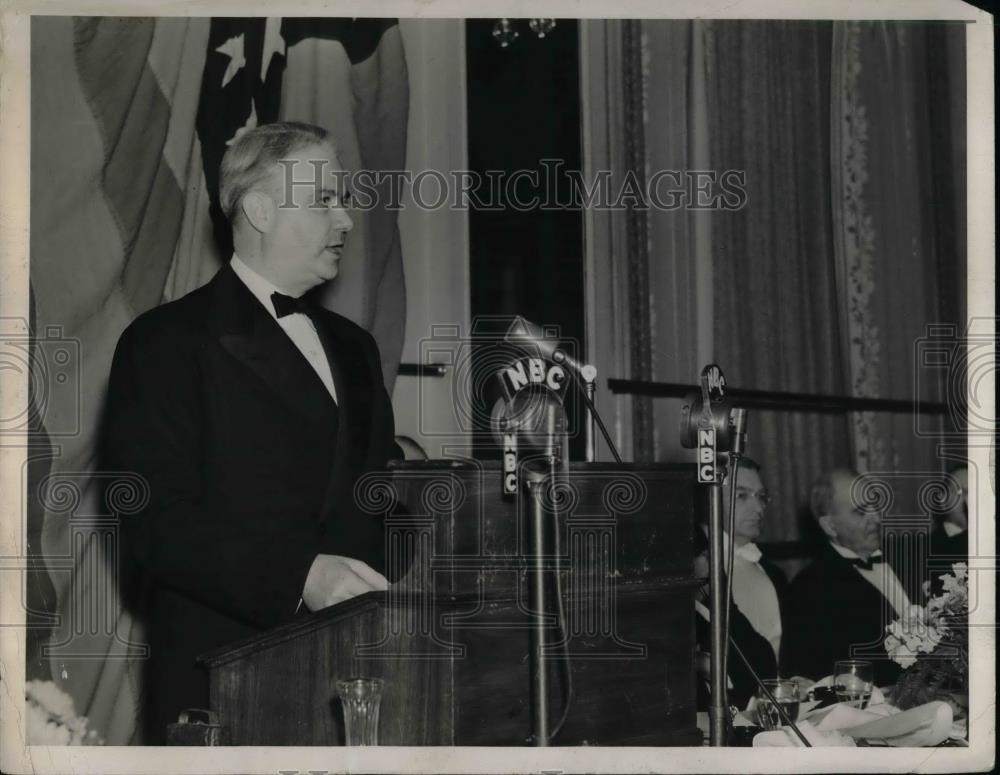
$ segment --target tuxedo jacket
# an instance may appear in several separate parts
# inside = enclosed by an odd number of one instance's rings
[[[355,506],[354,487],[359,477],[400,455],[395,445],[391,405],[383,384],[379,354],[372,336],[345,318],[324,310],[314,322],[328,354],[338,401],[334,401],[314,370],[275,320],[227,265],[204,287],[138,317],[121,336],[113,359],[106,410],[104,456],[109,469],[139,473],[148,485],[148,500],[139,513],[123,518],[127,603],[146,622],[150,653],[145,672],[144,708],[147,743],[161,742],[166,724],[184,707],[208,707],[207,677],[194,661],[199,654],[285,622],[295,615],[310,566],[318,553],[337,554],[361,559],[379,571],[385,571],[383,522]]]
[[[816,559],[792,580],[786,599],[782,651],[783,672],[788,675],[798,675],[818,679],[832,673],[835,661],[853,658],[873,661],[876,685],[882,686],[893,684],[900,672],[899,666],[888,657],[884,648],[885,627],[895,619],[894,610],[880,591],[863,578],[852,564],[826,543],[819,549]]]

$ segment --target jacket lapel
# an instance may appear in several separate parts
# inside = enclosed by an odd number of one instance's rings
[[[368,456],[372,406],[372,375],[362,347],[355,337],[348,335],[338,324],[333,314],[318,316],[317,323],[321,339],[326,345],[340,408],[334,467],[319,515],[321,519],[333,508],[343,509],[347,498],[353,508],[354,494],[349,484],[365,469]]]
[[[215,302],[212,306],[213,324],[220,345],[274,393],[276,400],[309,423],[318,427],[335,427],[337,420],[336,407],[318,375],[277,322],[262,306],[226,264],[215,277]]]

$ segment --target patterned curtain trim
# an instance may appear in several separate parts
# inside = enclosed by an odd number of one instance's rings
[[[851,393],[855,397],[879,397],[881,389],[879,370],[881,356],[880,334],[870,305],[875,282],[875,229],[864,199],[864,190],[868,177],[868,118],[860,96],[859,79],[861,72],[860,26],[857,22],[835,23],[833,36],[832,107],[831,117],[834,243],[837,266],[837,280],[842,303],[844,337]],[[876,434],[876,416],[871,411],[850,414],[852,443],[856,465],[859,471],[884,470],[888,461],[884,441]]]

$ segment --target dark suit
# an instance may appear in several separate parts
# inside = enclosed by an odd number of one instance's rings
[[[336,405],[316,373],[275,320],[227,265],[205,286],[175,302],[155,308],[136,319],[121,336],[113,362],[108,395],[105,448],[108,467],[140,473],[149,483],[149,503],[140,514],[126,519],[123,532],[137,575],[130,589],[130,603],[147,622],[151,656],[147,666],[144,701],[147,742],[161,742],[166,724],[184,707],[207,707],[207,677],[195,664],[195,656],[293,618],[311,565],[318,553],[351,556],[384,571],[383,521],[364,514],[354,505],[353,488],[359,476],[396,456],[391,406],[383,384],[378,350],[371,335],[341,316],[323,310],[314,322],[328,353],[338,400]]]
[[[818,679],[832,673],[835,661],[852,658],[865,659],[873,661],[876,685],[883,686],[892,684],[899,675],[900,667],[888,657],[883,646],[885,628],[895,617],[895,613],[884,596],[858,573],[857,569],[826,543],[818,551],[816,559],[796,576],[790,586],[786,600],[782,652],[783,672]],[[851,653],[851,646],[859,647],[859,653]]]

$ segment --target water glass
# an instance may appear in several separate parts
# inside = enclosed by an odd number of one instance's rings
[[[378,734],[380,703],[384,686],[384,680],[377,678],[356,677],[336,681],[336,690],[342,704],[345,724],[345,744],[349,746],[378,746]]]
[[[871,696],[874,683],[874,670],[873,665],[870,661],[862,660],[843,660],[835,663],[832,684],[837,696],[838,701],[846,703],[852,707],[863,709],[867,706]]]
[[[768,679],[761,681],[775,701],[786,714],[791,723],[795,723],[798,717],[800,701],[799,687],[796,681],[788,679]],[[766,730],[775,730],[786,724],[775,705],[763,690],[759,688],[756,695],[756,715],[758,726]]]

